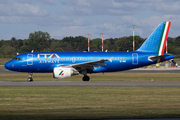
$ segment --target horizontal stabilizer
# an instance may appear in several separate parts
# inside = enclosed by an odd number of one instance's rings
[[[156,61],[160,62],[160,59],[161,61],[164,57],[172,55],[173,54],[166,54],[164,55],[156,56],[152,56],[148,57],[148,60],[152,61]]]

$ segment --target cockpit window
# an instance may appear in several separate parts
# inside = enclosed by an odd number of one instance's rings
[[[16,58],[18,57],[11,59],[13,60],[21,60],[21,58]]]

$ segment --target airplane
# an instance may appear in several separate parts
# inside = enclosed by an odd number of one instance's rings
[[[90,77],[87,75],[88,73],[111,72],[122,71],[141,67],[146,66],[157,63],[172,59],[174,58],[174,55],[164,53],[166,43],[171,23],[172,22],[166,21],[165,22],[161,22],[158,26],[140,47],[140,48],[134,51],[130,52],[74,52],[34,52],[34,51],[27,53],[23,53],[16,56],[5,64],[5,68],[14,71],[22,72],[26,72],[30,73],[28,78],[28,82],[33,81],[32,74],[35,73],[53,73],[53,77],[59,79],[67,78],[76,75],[81,74],[85,76],[81,79],[84,81],[89,81]]]

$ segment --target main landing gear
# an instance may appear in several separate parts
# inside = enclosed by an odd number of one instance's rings
[[[32,82],[33,80],[32,75],[34,74],[32,73],[31,72],[27,80],[28,82]]]
[[[81,79],[84,81],[89,81],[90,79],[89,75],[88,77],[87,75],[87,71],[85,70],[80,73],[83,74],[85,76]]]
[[[83,75],[85,76],[81,79],[84,81],[89,81],[90,79],[90,77],[86,75]]]

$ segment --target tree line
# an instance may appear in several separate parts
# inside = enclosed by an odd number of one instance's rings
[[[0,58],[10,58],[14,57],[17,53],[23,53],[30,52],[33,50],[36,52],[57,52],[76,51],[86,51],[88,46],[87,41],[88,43],[88,39],[87,37],[79,36],[74,37],[70,36],[69,37],[65,37],[62,39],[57,39],[51,38],[50,34],[46,32],[38,31],[37,32],[31,33],[29,34],[29,38],[27,39],[17,39],[13,37],[9,40],[0,40]],[[113,51],[127,51],[127,50],[131,51],[133,50],[132,46],[133,36],[125,36],[123,37],[117,38],[113,38],[105,39],[104,42],[104,50]],[[168,53],[170,53],[176,55],[176,57],[180,57],[180,36],[179,36],[175,38],[168,37]],[[90,41],[90,51],[101,51],[102,49],[102,42],[101,38],[96,38],[91,40]],[[139,36],[135,36],[135,48],[138,49],[146,39],[147,38],[142,38]]]

